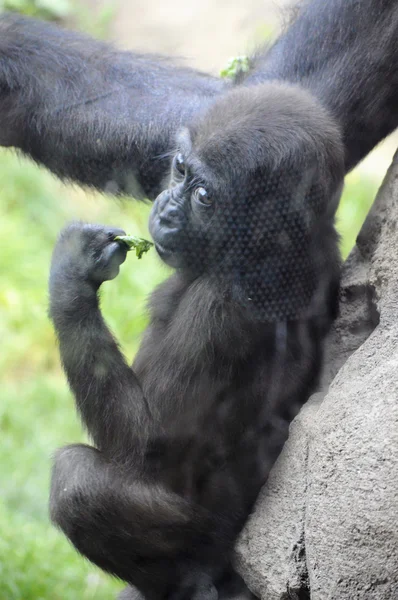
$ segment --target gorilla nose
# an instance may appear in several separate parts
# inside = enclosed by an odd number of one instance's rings
[[[170,198],[168,202],[163,206],[159,213],[159,219],[161,224],[165,226],[174,227],[179,227],[184,219],[184,211],[181,205],[172,198]]]
[[[171,206],[169,205],[165,207],[165,209],[161,212],[160,217],[161,221],[170,224],[180,218],[180,209],[176,206]]]
[[[170,194],[169,190],[164,190],[164,191],[160,193],[156,199],[155,198],[154,206],[158,207],[159,214],[160,213],[164,210],[168,203],[170,199]]]

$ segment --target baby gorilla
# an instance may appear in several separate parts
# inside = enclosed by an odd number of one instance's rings
[[[50,312],[59,340],[61,357],[83,421],[96,446],[75,445],[62,449],[56,456],[51,489],[51,517],[81,553],[107,572],[131,584],[120,597],[127,600],[136,596],[135,587],[148,600],[208,600],[251,595],[233,568],[233,546],[287,437],[289,424],[316,385],[322,361],[322,343],[336,312],[339,271],[337,239],[333,223],[344,173],[340,133],[330,117],[310,96],[292,86],[268,84],[249,89],[237,89],[226,99],[218,100],[202,118],[179,135],[169,188],[158,197],[151,212],[150,229],[160,257],[175,269],[175,273],[153,293],[150,303],[150,322],[132,369],[127,365],[100,314],[98,292],[101,283],[116,276],[127,252],[114,238],[122,231],[93,225],[72,224],[63,231],[54,252],[50,280]]]

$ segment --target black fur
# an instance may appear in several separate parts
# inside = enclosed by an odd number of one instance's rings
[[[76,223],[63,232],[54,253],[50,282],[51,315],[58,334],[62,360],[81,415],[96,447],[74,446],[60,450],[55,461],[51,493],[51,516],[83,555],[136,588],[148,599],[175,598],[219,599],[250,594],[232,568],[233,545],[286,438],[289,423],[317,384],[321,366],[323,341],[336,312],[339,271],[337,244],[333,221],[344,174],[396,126],[397,64],[397,7],[392,0],[312,0],[301,5],[294,21],[269,52],[258,53],[250,73],[234,87],[159,58],[116,52],[108,46],[34,21],[8,16],[0,18],[0,143],[20,148],[61,176],[111,191],[128,191],[153,198],[167,186],[154,205],[150,226],[160,255],[178,269],[168,282],[155,291],[151,301],[151,321],[132,369],[127,366],[99,311],[98,292],[101,281],[115,277],[126,252],[113,239],[119,231]],[[181,152],[187,168],[179,180],[170,163],[177,150]],[[311,284],[284,304],[286,295],[302,281]],[[263,289],[267,278],[275,282],[273,303]],[[201,188],[209,192],[210,203],[200,208]],[[289,269],[297,266],[309,275],[297,278]],[[131,587],[120,596],[125,600],[135,597]]]
[[[53,256],[50,281],[50,311],[59,338],[61,357],[82,418],[96,447],[76,446],[62,449],[56,458],[52,481],[51,517],[84,556],[138,589],[145,598],[197,598],[213,600],[231,595],[236,588],[241,596],[251,596],[232,568],[234,543],[287,436],[289,424],[316,385],[322,361],[322,343],[333,317],[327,302],[337,303],[339,264],[333,220],[344,173],[343,150],[338,129],[331,118],[310,96],[293,86],[266,84],[251,91],[243,88],[220,100],[182,135],[179,166],[168,191],[161,194],[153,206],[150,227],[158,250],[177,269],[174,275],[154,292],[150,304],[151,321],[132,369],[128,367],[100,314],[97,292],[103,280],[114,278],[127,253],[113,238],[121,232],[93,225],[72,224],[62,233]],[[276,323],[261,311],[262,285],[269,272],[259,267],[273,255],[282,256],[294,236],[284,221],[291,214],[309,224],[307,235],[300,235],[300,249],[305,259],[317,255],[311,265],[315,286],[307,306],[298,305],[296,319],[280,318]],[[278,176],[267,194],[260,193],[281,169],[288,174],[298,168],[307,185],[286,187],[286,178]],[[228,217],[247,211],[250,202],[252,213],[248,214],[241,234],[228,230]],[[275,212],[274,194],[280,181],[288,212]],[[317,187],[316,219],[310,216],[309,191]],[[252,298],[248,298],[246,271],[253,265],[250,283]],[[256,183],[249,196],[234,191],[249,190],[251,178]],[[205,205],[196,190],[209,191]],[[285,267],[274,278],[284,278]]]
[[[398,3],[394,0],[304,0],[299,4],[294,21],[269,51],[257,55],[251,72],[244,81],[247,86],[276,78],[297,84],[311,91],[332,114],[340,124],[346,149],[346,171],[350,170],[361,160],[384,138],[398,127],[398,46],[396,42],[398,34]]]
[[[112,193],[124,192],[153,199],[163,189],[170,167],[170,154],[174,154],[176,133],[181,126],[189,124],[193,117],[206,110],[219,95],[229,93],[231,85],[214,77],[176,65],[167,58],[117,51],[108,45],[78,34],[62,30],[48,24],[12,15],[1,15],[0,20],[0,144],[18,147],[62,177],[76,180]],[[341,125],[346,151],[346,171],[350,170],[378,143],[398,126],[397,106],[398,96],[398,9],[395,0],[303,0],[297,9],[293,21],[272,47],[258,52],[253,58],[253,68],[245,78],[239,80],[239,85],[249,85],[272,80],[285,81],[301,85],[315,95]]]
[[[161,191],[170,166],[170,152],[173,148],[175,132],[228,86],[223,82],[188,68],[175,66],[168,58],[125,52],[118,52],[108,45],[74,32],[63,30],[47,23],[9,14],[0,16],[0,144],[18,147],[61,177],[73,179],[109,192],[127,192],[135,196],[154,198]]]

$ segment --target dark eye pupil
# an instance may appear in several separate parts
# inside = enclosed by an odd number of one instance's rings
[[[185,163],[182,155],[180,154],[176,155],[175,164],[176,169],[180,174],[185,175]]]

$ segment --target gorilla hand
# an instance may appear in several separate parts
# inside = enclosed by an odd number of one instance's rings
[[[72,279],[76,279],[93,284],[97,289],[105,281],[113,279],[118,275],[121,264],[126,260],[127,248],[125,244],[115,241],[115,237],[126,234],[123,230],[104,226],[81,223],[72,223],[62,231],[53,254],[50,276],[50,282],[61,277],[65,279],[65,284]]]

